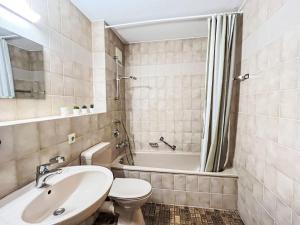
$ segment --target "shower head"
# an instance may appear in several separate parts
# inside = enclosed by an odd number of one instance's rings
[[[137,80],[137,77],[133,76],[131,76],[128,78],[135,80]]]
[[[130,76],[128,77],[122,77],[119,79],[131,79],[136,80],[138,79],[134,76]]]

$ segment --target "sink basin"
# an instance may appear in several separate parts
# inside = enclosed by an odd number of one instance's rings
[[[47,182],[50,186],[46,188],[41,188],[39,189],[33,186],[4,205],[0,209],[0,218],[1,224],[10,225],[27,225],[31,224],[50,225],[58,224],[67,225],[76,225],[94,213],[102,204],[106,198],[113,181],[113,175],[109,169],[99,166],[76,166],[72,167],[66,167],[62,169],[62,173],[48,178]]]

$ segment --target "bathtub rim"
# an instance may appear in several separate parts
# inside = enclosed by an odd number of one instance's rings
[[[215,177],[225,177],[238,178],[238,176],[234,169],[230,170],[235,172],[234,173],[230,173],[226,172],[226,170],[222,172],[203,172],[197,171],[183,170],[179,170],[163,168],[146,167],[140,166],[134,166],[121,164],[120,161],[121,158],[125,157],[125,152],[124,154],[120,154],[112,163],[111,165],[111,169],[122,170],[137,171],[148,172],[167,173],[176,174],[197,175]],[[165,154],[169,152],[163,151],[156,152],[154,151],[149,152],[141,151],[140,152],[136,152],[132,154],[138,153],[144,153],[149,154],[147,153],[154,154]],[[192,155],[201,155],[198,153],[192,153],[188,152],[188,153],[181,152],[179,153],[170,153],[172,154],[176,154],[181,155],[179,154]]]

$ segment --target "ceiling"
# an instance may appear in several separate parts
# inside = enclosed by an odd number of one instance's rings
[[[115,25],[119,24],[143,21],[180,17],[185,17],[224,12],[235,11],[241,6],[243,0],[108,0],[104,1],[94,0],[71,0],[79,10],[83,12],[92,22],[101,20],[105,20],[108,25]],[[121,36],[124,41],[129,43],[151,41],[200,37],[207,36],[207,25],[206,20],[194,19],[192,20],[176,21],[165,23],[160,23],[118,28],[114,28],[117,33]]]
[[[41,45],[34,42],[30,40],[15,34],[15,33],[9,31],[1,27],[0,28],[0,37],[3,36],[17,36],[12,38],[6,39],[8,44],[13,45],[19,48],[29,51],[40,51],[42,50],[42,46]]]

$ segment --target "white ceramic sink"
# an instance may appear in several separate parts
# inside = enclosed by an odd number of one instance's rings
[[[62,173],[50,177],[47,181],[50,187],[39,189],[33,186],[8,202],[0,208],[0,224],[11,225],[27,225],[31,224],[46,225],[52,225],[56,224],[67,225],[76,225],[94,213],[102,204],[106,198],[113,181],[113,175],[109,169],[99,166],[75,166],[73,167],[66,167],[62,169]],[[56,216],[53,214],[56,210],[62,208],[65,210],[62,214]]]

